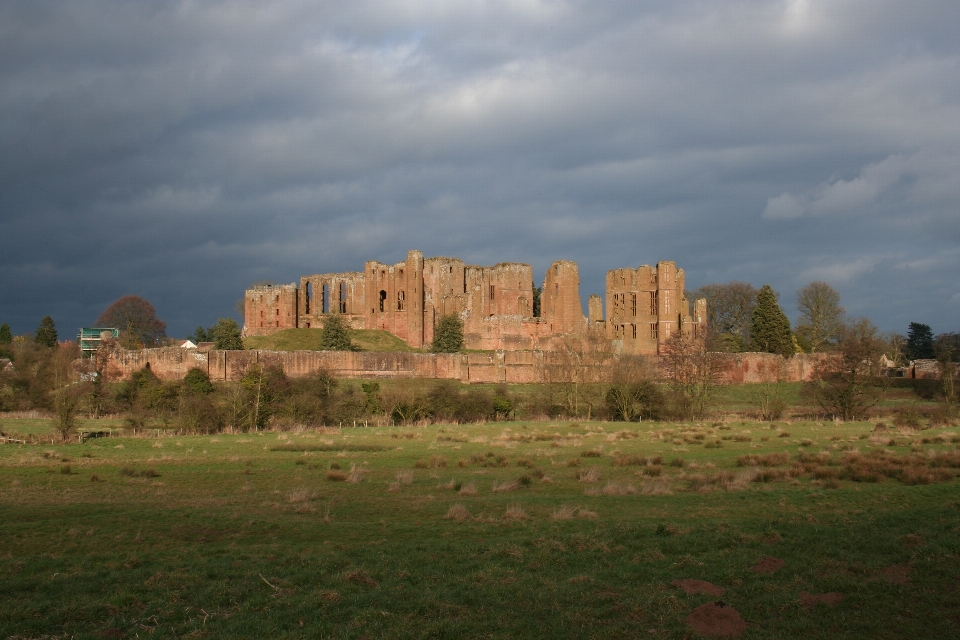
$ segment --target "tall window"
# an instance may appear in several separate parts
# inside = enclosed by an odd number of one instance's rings
[[[637,294],[632,292],[631,297],[631,308],[632,316],[637,317]]]
[[[347,313],[347,286],[345,282],[341,282],[339,285],[339,300],[338,309],[340,313]]]
[[[379,311],[382,312],[385,310],[385,302],[387,295],[385,290],[381,290],[379,293]]]
[[[650,294],[650,315],[654,316],[658,315],[659,302],[658,297],[658,292],[653,290]]]
[[[305,313],[310,315],[311,311],[311,301],[313,292],[312,289],[312,283],[308,282],[307,281],[305,289]]]
[[[405,307],[405,292],[402,290],[400,290],[397,295],[397,311],[403,311]]]
[[[653,340],[658,338],[658,324],[656,323],[651,323],[650,326],[650,336]]]

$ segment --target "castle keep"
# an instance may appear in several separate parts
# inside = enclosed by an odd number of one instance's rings
[[[557,350],[565,340],[596,336],[606,337],[615,352],[643,355],[657,355],[671,335],[678,331],[696,334],[706,317],[705,300],[696,300],[692,315],[684,291],[684,273],[671,261],[608,272],[606,280],[606,320],[603,302],[597,295],[589,299],[589,317],[584,317],[580,298],[578,264],[568,261],[555,261],[547,271],[542,288],[539,316],[534,315],[533,269],[528,263],[502,263],[492,266],[465,265],[461,259],[438,257],[424,259],[420,251],[409,251],[405,261],[390,265],[368,260],[363,271],[302,276],[299,284],[255,286],[245,292],[244,335],[266,335],[290,328],[322,328],[325,319],[332,314],[343,315],[354,329],[383,329],[418,349],[430,346],[436,321],[445,314],[458,314],[464,322],[465,348],[480,350]]]

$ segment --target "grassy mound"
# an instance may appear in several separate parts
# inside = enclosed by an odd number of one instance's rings
[[[268,336],[251,336],[244,339],[244,348],[249,349],[255,349],[281,351],[314,350],[320,350],[320,329],[294,328],[284,330]],[[381,352],[404,352],[417,351],[398,338],[384,330],[352,330],[351,339],[362,351]]]

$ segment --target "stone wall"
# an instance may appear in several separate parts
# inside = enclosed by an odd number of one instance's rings
[[[256,350],[242,351],[200,351],[175,347],[134,351],[117,350],[107,367],[112,378],[127,379],[135,372],[147,366],[162,380],[180,380],[193,367],[201,368],[215,381],[236,381],[250,366],[281,366],[290,377],[302,377],[324,368],[343,378],[414,378],[458,380],[465,383],[540,383],[557,378],[549,373],[569,364],[563,351],[518,351],[502,350],[478,353],[455,354],[306,351],[281,352]],[[720,354],[722,360],[720,383],[754,383],[776,381],[778,356],[762,353]],[[790,359],[783,374],[784,381],[810,381],[816,364],[828,356],[821,354],[801,354]],[[584,366],[608,372],[611,357],[610,353],[588,354],[580,359]]]

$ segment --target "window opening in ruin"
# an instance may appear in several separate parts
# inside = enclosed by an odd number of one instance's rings
[[[631,296],[631,306],[632,316],[637,317],[637,293],[632,293]],[[636,337],[636,335],[633,336]]]
[[[310,315],[311,311],[312,289],[312,283],[308,282],[307,281],[305,289],[305,313]]]
[[[405,292],[402,290],[400,290],[397,295],[397,311],[404,311],[405,297]]]
[[[671,334],[671,327],[669,322],[665,322],[664,325],[664,340],[669,339],[669,338]]]
[[[654,285],[658,284],[657,283],[657,275],[656,271],[652,271],[650,275],[650,283]]]
[[[665,291],[664,310],[666,315],[671,313],[671,297],[670,292]]]
[[[379,308],[380,312],[384,311],[385,302],[387,295],[385,290],[381,290],[379,293]]]
[[[449,273],[453,274],[453,266],[450,266],[449,269]]]
[[[489,288],[489,299],[491,302],[494,301],[495,297],[495,290],[494,285],[490,285]]]
[[[279,316],[279,309],[276,309],[275,311],[275,315]]]
[[[658,316],[658,292],[654,291],[650,293],[650,315]]]
[[[403,276],[404,272],[403,268],[398,270],[398,275],[401,276]]]
[[[632,337],[633,339],[637,339],[638,335],[637,329],[637,325],[633,323],[632,328]]]
[[[347,312],[347,286],[345,282],[341,282],[339,285],[339,303],[338,307],[339,313],[344,314]]]
[[[311,328],[311,323],[309,322],[306,323],[306,328]]]
[[[650,326],[650,337],[654,339],[658,339],[658,324],[656,323],[651,323]]]
[[[323,314],[329,314],[329,299],[330,295],[329,286],[326,282],[322,286],[322,305],[321,310]]]

